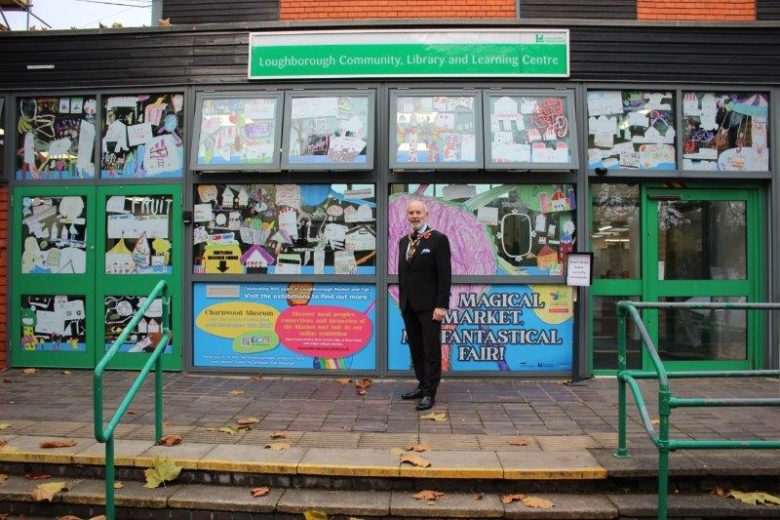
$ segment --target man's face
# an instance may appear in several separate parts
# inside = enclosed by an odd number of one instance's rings
[[[424,204],[418,201],[411,201],[407,207],[407,219],[414,230],[418,230],[422,228],[425,223],[427,217],[427,213]]]

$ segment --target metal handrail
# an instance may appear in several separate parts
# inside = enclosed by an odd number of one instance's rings
[[[678,449],[780,449],[780,441],[750,440],[682,440],[670,439],[669,432],[671,411],[675,408],[698,407],[780,406],[780,398],[681,398],[672,396],[669,386],[669,379],[719,377],[757,377],[780,376],[780,370],[711,371],[667,373],[654,344],[637,309],[734,309],[757,310],[780,310],[780,303],[737,303],[649,302],[620,301],[617,305],[618,329],[618,448],[614,455],[619,458],[629,458],[626,439],[626,384],[630,388],[642,419],[642,423],[659,453],[658,490],[658,520],[666,520],[668,511],[668,493],[669,453]],[[627,317],[632,318],[642,340],[642,346],[650,356],[654,371],[627,370]],[[659,381],[658,397],[659,419],[659,432],[655,430],[649,415],[637,379],[655,379]]]
[[[106,516],[108,520],[115,520],[115,499],[114,494],[115,472],[114,447],[114,431],[154,365],[155,371],[155,443],[159,442],[163,435],[162,418],[162,354],[171,337],[170,320],[170,301],[167,282],[162,279],[154,288],[115,341],[97,365],[93,377],[94,434],[97,441],[106,444],[105,455],[105,474]],[[135,328],[145,313],[162,292],[162,336],[142,369],[106,426],[103,428],[103,376],[106,368],[128,336]]]

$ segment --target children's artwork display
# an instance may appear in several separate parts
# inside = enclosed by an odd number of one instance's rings
[[[328,370],[372,370],[376,368],[376,288],[369,284],[289,283],[257,283],[223,284],[195,283],[193,289],[193,365],[199,367],[211,367]]]
[[[683,116],[684,126],[683,149],[683,170],[720,171],[769,171],[769,110],[768,93],[756,92],[727,93],[719,92],[698,92],[688,91],[683,93]]]
[[[671,92],[594,90],[587,93],[588,116],[588,164],[591,169],[597,168],[639,170],[674,170],[676,166],[675,145],[676,132],[675,128],[674,97]]]
[[[172,272],[171,257],[171,222],[173,207],[173,196],[167,195],[133,196],[114,195],[107,197],[105,206],[106,218],[105,274],[166,274]]]
[[[64,295],[36,295],[21,295],[21,347],[23,351],[72,352],[86,352],[87,333],[85,309],[87,300],[84,296]]]
[[[525,167],[544,168],[576,167],[576,140],[575,123],[569,124],[574,112],[572,107],[573,101],[572,96],[528,95],[518,93],[517,95],[488,95],[490,138],[486,163],[488,168],[494,167],[515,168]]]
[[[573,185],[565,184],[545,185],[498,185],[396,184],[391,186],[388,221],[388,274],[397,274],[399,239],[411,230],[406,219],[406,207],[411,198],[424,201],[428,210],[430,227],[448,235],[452,253],[452,274],[457,275],[527,275],[560,276],[565,274],[566,256],[573,251],[576,240],[576,200]]]
[[[394,92],[395,103],[391,109],[395,119],[391,134],[394,138],[390,161],[392,166],[398,168],[413,168],[423,166],[457,168],[482,166],[481,148],[478,144],[481,116],[479,95],[434,96],[430,95],[403,95]]]
[[[573,288],[563,285],[540,284],[536,285],[470,285],[454,284],[452,289],[447,313],[443,321],[440,339],[442,351],[442,369],[443,373],[468,372],[570,373],[572,367],[573,345]],[[412,369],[405,326],[398,305],[398,285],[390,285],[388,292],[388,344],[387,348],[388,370],[403,371]]]
[[[184,95],[180,93],[167,93],[165,94],[153,94],[110,96],[104,98],[101,171],[102,178],[117,179],[182,177],[184,168],[183,151],[183,113]]]
[[[69,96],[27,97],[18,99],[16,178],[20,180],[65,180],[91,178],[95,178],[94,153],[97,103],[95,95],[71,95]]]
[[[375,186],[370,184],[202,184],[195,186],[193,215],[194,273],[233,274],[256,273],[279,274],[375,274],[376,250],[376,209]]]
[[[66,196],[64,197],[23,197],[21,210],[22,233],[21,274],[81,274],[86,272],[87,242],[86,196]]]
[[[138,353],[152,353],[157,344],[162,337],[162,321],[163,311],[162,298],[157,298],[151,304],[135,328],[128,336],[123,344],[119,347],[119,352]],[[105,307],[105,350],[109,349],[121,334],[134,315],[146,302],[146,296],[106,296],[104,301]],[[169,342],[163,353],[172,353],[172,346]]]
[[[192,168],[198,170],[219,169],[244,169],[255,170],[279,167],[279,147],[280,119],[282,100],[282,95],[235,95],[227,97],[219,97],[212,95],[198,99],[199,124],[196,128],[197,153]]]
[[[293,169],[316,169],[326,167],[330,169],[370,169],[373,165],[373,123],[374,101],[373,93],[347,95],[323,95],[319,96],[288,94],[289,109],[286,127],[287,140],[284,157],[283,167]]]

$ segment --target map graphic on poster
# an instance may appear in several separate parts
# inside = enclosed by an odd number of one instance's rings
[[[119,348],[119,352],[140,353],[152,353],[162,336],[162,325],[163,307],[161,298],[157,298],[152,303],[134,329]],[[119,336],[141,306],[145,304],[146,296],[105,296],[105,349],[108,350]],[[163,352],[167,354],[172,352],[172,344],[169,343]]]
[[[21,273],[26,274],[81,274],[86,272],[87,264],[86,238],[87,234],[86,205],[86,198],[82,196],[68,196],[64,197],[23,197],[22,202],[22,244]]]
[[[453,275],[564,275],[567,254],[573,251],[576,240],[575,214],[576,202],[573,184],[535,185],[460,185],[430,184],[408,185],[392,185],[388,217],[388,274],[397,274],[398,240],[410,229],[405,215],[407,202],[413,198],[425,201],[429,214],[429,224],[449,237],[452,253]]]
[[[442,325],[441,339],[443,356],[442,367],[445,372],[491,371],[510,372],[569,372],[572,367],[573,339],[573,289],[563,285],[453,285],[447,316]],[[388,298],[388,370],[411,370],[411,363],[403,320],[398,307],[398,285],[390,285]]]
[[[327,370],[375,370],[376,348],[375,320],[376,289],[373,285],[292,283],[224,284],[196,283],[194,287],[193,365],[200,367],[212,367]]]
[[[111,96],[105,98],[101,150],[101,178],[162,178],[181,177],[184,171],[183,150],[183,107],[184,97],[182,93]]]
[[[86,333],[85,296],[59,295],[21,295],[21,318],[22,330],[21,346],[24,351],[72,352],[86,352]]]

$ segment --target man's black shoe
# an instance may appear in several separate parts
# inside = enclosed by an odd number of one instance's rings
[[[423,397],[417,404],[415,408],[419,411],[427,410],[433,407],[435,403],[435,397],[428,395]]]
[[[414,391],[402,394],[401,397],[404,400],[410,400],[421,399],[424,395],[422,389],[418,388],[414,390]]]

